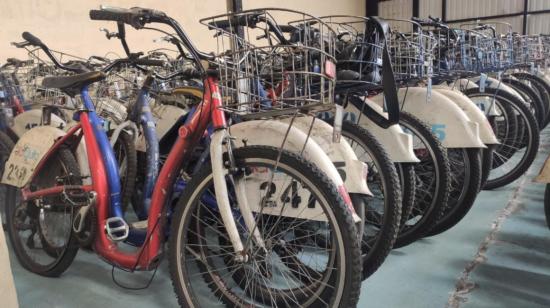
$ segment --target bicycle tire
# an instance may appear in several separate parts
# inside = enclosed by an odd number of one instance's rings
[[[315,187],[316,193],[326,201],[322,207],[328,210],[333,219],[331,223],[337,229],[337,243],[331,244],[339,247],[338,252],[345,265],[344,273],[334,270],[327,274],[328,280],[337,279],[341,284],[334,297],[332,292],[326,288],[322,289],[315,297],[303,298],[307,303],[299,303],[305,306],[318,307],[322,302],[329,303],[334,307],[355,307],[358,301],[361,283],[361,260],[360,249],[356,234],[356,229],[351,214],[333,184],[321,171],[298,155],[282,150],[277,170],[285,170],[296,174],[309,183],[308,187]],[[183,234],[189,230],[192,219],[200,223],[201,217],[193,215],[196,206],[202,198],[203,191],[208,188],[213,179],[210,164],[204,164],[200,170],[195,174],[188,184],[177,204],[172,219],[169,243],[169,268],[172,279],[172,283],[180,305],[187,306],[191,304],[195,307],[197,301],[204,297],[195,293],[192,285],[198,284],[197,279],[193,281],[185,280],[190,277],[182,263],[186,262],[197,263],[199,267],[203,267],[204,272],[200,275],[215,297],[225,304],[231,306],[248,304],[247,300],[240,298],[238,294],[231,291],[219,273],[211,268],[213,260],[208,257],[203,260],[188,260],[185,253],[190,246],[183,241],[190,237]],[[265,146],[250,146],[242,148],[235,149],[233,153],[238,166],[244,167],[246,163],[252,165],[262,162],[267,165],[278,160],[279,149]],[[259,292],[253,294],[254,300],[260,300],[265,294]],[[202,239],[200,235],[195,237]]]
[[[406,224],[401,230],[394,245],[395,248],[402,247],[407,245],[427,235],[442,216],[448,201],[450,189],[450,176],[449,161],[446,150],[441,144],[428,125],[409,113],[402,111],[400,117],[400,125],[416,134],[427,148],[429,157],[425,155],[421,158],[422,162],[414,164],[417,183],[417,187],[415,199],[415,204],[407,222],[415,221],[412,226]],[[424,176],[422,168],[433,168],[435,177],[430,180],[434,181],[428,186],[430,193],[423,196],[418,186],[422,185],[422,180],[429,181],[428,176]],[[421,219],[415,219],[420,215]]]
[[[380,177],[382,186],[380,192],[384,201],[382,223],[375,226],[379,230],[374,240],[368,238],[364,232],[362,242],[363,264],[363,280],[372,275],[382,264],[392,249],[400,227],[402,207],[400,182],[395,166],[382,146],[370,132],[360,126],[349,121],[343,121],[342,126],[342,137],[346,138],[355,151],[354,143],[361,147],[370,157],[372,162],[378,171],[376,175]],[[365,212],[367,217],[376,210],[368,206],[370,197],[366,197],[366,207]],[[372,186],[369,186],[374,195],[376,192]],[[369,167],[369,178],[371,175],[372,169]],[[361,161],[363,157],[358,157]],[[365,218],[365,224],[368,224]]]
[[[481,148],[460,148],[456,149],[447,149],[449,157],[461,155],[456,152],[461,152],[464,159],[465,178],[463,183],[458,183],[464,185],[460,188],[460,195],[457,200],[449,200],[449,205],[445,210],[443,216],[439,219],[434,227],[429,234],[431,236],[445,232],[460,222],[466,215],[472,207],[480,190],[482,175]],[[451,190],[451,194],[456,193],[458,187],[454,187],[454,192]],[[461,167],[458,164],[454,167]],[[449,161],[453,161],[451,157]]]
[[[20,264],[26,269],[37,274],[48,277],[58,277],[71,265],[77,253],[79,246],[76,238],[72,229],[72,220],[71,218],[70,232],[65,248],[54,262],[46,266],[34,262],[31,258],[25,251],[23,244],[18,238],[17,229],[18,224],[15,220],[17,201],[17,188],[9,185],[7,193],[7,228],[9,238],[16,256]],[[51,156],[50,161],[51,162],[57,159],[67,174],[72,179],[70,184],[75,185],[81,185],[80,173],[76,159],[69,149],[62,147],[56,153]],[[44,174],[47,172],[41,172],[41,174],[47,177],[52,175]],[[41,177],[39,175],[32,180],[37,180]],[[28,239],[25,245],[29,245]],[[74,218],[74,211],[71,216]]]
[[[527,140],[523,140],[526,148],[525,153],[517,165],[510,171],[494,179],[488,179],[484,189],[493,189],[504,186],[514,181],[523,175],[531,165],[536,157],[539,148],[540,138],[538,125],[536,119],[528,108],[525,103],[519,101],[516,97],[509,93],[490,88],[486,89],[484,93],[479,92],[479,89],[471,88],[464,91],[467,96],[479,96],[494,95],[500,101],[514,107],[519,116],[523,121],[524,133],[519,136],[528,136]]]

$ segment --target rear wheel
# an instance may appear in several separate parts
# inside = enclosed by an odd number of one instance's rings
[[[401,219],[401,189],[398,176],[394,165],[383,148],[373,135],[360,126],[344,120],[342,127],[342,135],[348,142],[356,154],[358,159],[368,165],[367,184],[374,197],[366,196],[365,221],[364,232],[362,238],[363,268],[363,280],[371,275],[380,267],[392,248],[398,233]]]
[[[491,100],[495,99],[495,104],[507,113],[513,113],[508,118],[515,116],[519,130],[512,141],[507,135],[503,141],[500,134],[495,134],[501,143],[494,152],[493,161],[493,168],[490,173],[489,178],[484,188],[487,189],[492,189],[504,186],[514,181],[524,174],[531,165],[535,158],[538,150],[540,138],[538,125],[528,106],[511,94],[498,89],[488,88],[483,93],[474,87],[463,92],[470,97],[486,97]]]
[[[271,147],[250,146],[234,150],[235,163],[239,172],[227,177],[230,201],[234,203],[234,181],[244,181],[246,189],[244,193],[256,217],[256,227],[265,243],[265,251],[250,236],[239,214],[239,207],[235,203],[232,212],[245,250],[240,254],[247,261],[239,261],[230,242],[214,198],[212,169],[207,163],[191,179],[179,200],[172,218],[169,245],[169,263],[172,280],[180,305],[188,307],[218,306],[355,307],[358,301],[361,278],[360,250],[355,225],[350,212],[330,180],[313,165],[297,155],[282,151],[279,158],[279,150]]]
[[[5,164],[9,157],[14,146],[14,144],[10,137],[3,132],[0,131],[0,179],[2,178],[5,168]],[[0,183],[0,221],[2,222],[2,226],[5,231],[6,228],[6,192],[7,186]]]
[[[7,230],[16,256],[23,267],[30,271],[44,276],[55,277],[60,275],[69,267],[77,253],[79,246],[72,230],[72,222],[75,212],[75,207],[65,198],[60,195],[44,198],[35,201],[23,202],[20,189],[9,186],[7,193]],[[52,156],[38,176],[33,179],[30,186],[33,190],[49,188],[59,185],[81,185],[80,173],[74,156],[67,148],[61,148]]]
[[[450,189],[450,176],[449,161],[446,150],[424,122],[406,112],[401,112],[400,119],[400,124],[406,132],[413,136],[413,145],[416,156],[420,159],[419,163],[413,164],[416,177],[416,187],[415,202],[412,211],[400,232],[394,246],[399,247],[407,245],[422,237],[426,236],[436,224],[437,220],[441,218],[448,201]]]
[[[434,228],[431,230],[429,235],[434,235],[439,234],[451,228],[455,225],[460,222],[462,218],[466,215],[473,205],[480,189],[481,179],[482,174],[481,167],[481,151],[477,148],[452,148],[447,150],[450,163],[451,173],[451,188],[448,205],[445,210],[443,215],[437,222]]]
[[[134,194],[137,172],[137,154],[134,141],[131,135],[122,130],[119,137],[115,143],[113,148],[115,156],[119,164],[119,172],[121,183],[121,200],[123,212],[126,212]]]

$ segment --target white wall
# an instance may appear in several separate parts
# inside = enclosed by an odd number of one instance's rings
[[[523,11],[524,0],[447,0],[447,8],[446,12],[447,20],[451,20],[517,13]],[[392,0],[380,2],[380,16],[388,18],[410,18],[412,15],[412,0]],[[545,33],[550,33],[550,14],[532,15],[528,17],[528,33],[532,34]],[[420,0],[419,7],[419,13],[420,17],[425,18],[429,16],[437,17],[441,17],[442,13],[442,0]],[[511,23],[514,32],[522,32],[523,16],[518,16],[491,20],[492,21]],[[550,9],[550,0],[529,0],[529,10],[546,10]],[[504,29],[501,25],[497,27]]]
[[[107,40],[98,29],[104,27],[116,30],[115,22],[93,21],[89,20],[89,10],[96,8],[101,4],[127,8],[135,6],[149,8],[154,8],[165,12],[170,16],[178,20],[199,48],[209,52],[216,49],[212,31],[208,31],[206,27],[197,23],[200,18],[224,13],[226,9],[226,0],[65,0],[0,0],[0,19],[2,23],[2,29],[0,33],[0,63],[8,57],[26,58],[26,53],[9,45],[11,41],[22,41],[21,35],[22,31],[29,31],[43,40],[50,48],[85,57],[92,55],[103,55],[110,51],[123,55],[123,51],[119,41],[115,39]],[[365,16],[365,4],[363,0],[244,0],[243,8],[272,7],[283,7],[306,11],[316,15],[347,14]],[[128,41],[130,46],[134,51],[147,50],[160,47],[173,47],[168,44],[153,43],[153,39],[162,35],[145,31],[128,30]]]

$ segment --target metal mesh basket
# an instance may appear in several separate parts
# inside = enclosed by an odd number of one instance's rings
[[[541,62],[545,60],[544,46],[542,37],[538,35],[513,35],[514,53],[514,64],[517,66],[526,66]]]
[[[257,9],[237,13],[220,15],[203,19],[199,22],[216,31],[217,43],[217,57],[212,65],[216,66],[220,74],[220,84],[223,100],[223,110],[236,114],[244,118],[263,118],[289,114],[299,111],[304,112],[326,110],[333,107],[335,79],[335,47],[336,33],[323,21],[306,13],[285,9]]]
[[[475,40],[475,44],[477,45],[478,61],[477,72],[491,72],[504,71],[513,65],[513,52],[512,29],[510,23],[498,22],[481,23],[477,23],[461,25],[461,29],[468,29],[471,40]],[[501,33],[496,32],[499,28],[505,30]]]
[[[397,82],[402,83],[413,84],[419,81],[431,78],[433,74],[433,69],[434,55],[433,50],[436,45],[436,38],[430,31],[423,31],[421,26],[415,22],[406,20],[394,20],[390,19],[392,26],[392,30],[389,39],[389,43],[391,54],[392,66],[395,78]]]
[[[482,33],[474,30],[464,29],[451,29],[439,28],[432,31],[436,41],[436,45],[434,49],[434,75],[441,79],[451,78],[450,79],[469,77],[476,75],[484,70],[487,44],[486,36]]]

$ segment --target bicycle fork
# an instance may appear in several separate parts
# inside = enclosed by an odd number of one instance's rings
[[[220,214],[228,234],[231,243],[236,254],[236,260],[240,262],[247,262],[247,256],[233,214],[229,200],[229,195],[226,178],[226,167],[223,159],[224,147],[228,147],[231,152],[229,136],[226,129],[222,129],[214,132],[211,137],[210,151],[214,186],[216,194],[216,199]],[[247,201],[244,184],[243,180],[237,179],[234,181],[235,187],[235,193],[240,212],[244,220],[246,227],[258,246],[265,250],[265,244],[258,230],[254,216],[250,207]]]

